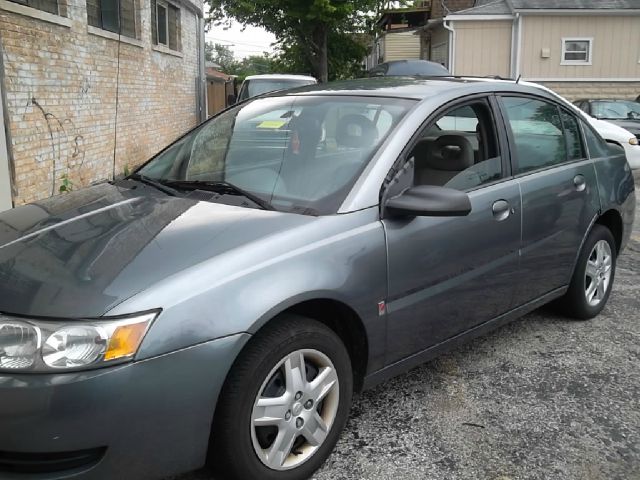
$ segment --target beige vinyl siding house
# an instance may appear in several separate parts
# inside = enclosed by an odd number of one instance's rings
[[[461,75],[497,75],[504,77],[510,77],[510,61],[512,26],[512,22],[507,20],[497,20],[488,22],[478,21],[470,21],[462,23],[456,28],[456,51],[454,73]]]
[[[640,93],[640,0],[477,0],[475,7],[449,14],[440,22],[433,22],[425,28],[432,39],[445,34],[448,41],[447,51],[452,61],[452,73],[456,75],[498,76],[516,78],[542,83],[570,99],[585,96],[635,99]]]

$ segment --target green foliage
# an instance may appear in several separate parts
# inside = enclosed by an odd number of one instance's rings
[[[328,81],[361,77],[364,73],[361,62],[368,52],[367,37],[339,32],[330,32],[328,36]],[[312,64],[309,59],[305,46],[295,42],[280,42],[280,53],[274,60],[274,71],[279,73],[310,74],[314,72]]]
[[[213,62],[219,65],[222,72],[233,75],[239,64],[239,63],[235,58],[233,53],[229,46],[217,43],[210,42],[206,42],[205,47],[205,57],[207,61]]]
[[[282,73],[278,68],[274,58],[265,53],[261,56],[257,55],[252,55],[245,58],[238,62],[236,69],[230,74],[237,75],[237,81],[238,86],[247,76],[274,73]]]
[[[61,184],[59,188],[59,192],[62,193],[68,193],[72,191],[73,191],[74,182],[73,184],[73,182],[69,177],[67,173],[66,173],[61,176]]]
[[[288,71],[310,72],[323,82],[331,78],[339,78],[352,71],[364,56],[365,47],[360,44],[351,36],[370,32],[377,16],[388,2],[377,0],[207,0],[210,7],[210,16],[209,21],[219,25],[229,22],[234,19],[244,24],[249,24],[261,27],[275,34],[282,50],[282,56],[277,62]],[[341,43],[347,41],[348,45]]]

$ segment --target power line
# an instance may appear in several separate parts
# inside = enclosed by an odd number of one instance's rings
[[[208,36],[207,39],[217,41],[230,43],[234,45],[253,46],[253,47],[264,48],[273,48],[270,46],[264,46],[264,44],[255,44],[251,43],[239,42],[237,41],[224,39]]]

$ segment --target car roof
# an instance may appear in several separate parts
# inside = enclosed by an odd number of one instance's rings
[[[268,96],[283,96],[340,95],[400,98],[419,100],[435,97],[444,92],[458,91],[461,96],[465,94],[499,92],[529,93],[554,98],[546,92],[533,86],[519,84],[514,81],[497,80],[486,78],[456,77],[374,77],[361,79],[327,83],[301,87],[290,90],[277,92]]]
[[[314,77],[305,75],[281,74],[264,74],[260,75],[255,75],[247,76],[245,80],[257,80],[261,79],[270,80],[303,80],[318,81]]]

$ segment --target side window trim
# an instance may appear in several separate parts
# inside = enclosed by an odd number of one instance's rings
[[[507,116],[506,109],[503,98],[528,98],[548,103],[554,106],[558,109],[560,120],[562,121],[561,109],[567,109],[554,99],[527,93],[515,92],[499,92],[495,94],[501,115],[505,124],[506,135],[509,143],[509,151],[511,160],[512,172],[514,178],[520,178],[542,172],[574,163],[582,162],[590,158],[585,158],[572,160],[568,160],[568,151],[567,154],[567,160],[559,164],[547,166],[532,170],[520,173],[515,140],[511,126]],[[566,139],[564,132],[564,124],[562,124],[563,132],[562,132]],[[582,134],[581,137],[584,143],[584,137]]]
[[[504,161],[508,151],[504,149],[508,147],[504,142],[502,123],[498,121],[500,117],[499,112],[495,110],[495,95],[492,93],[487,93],[483,92],[458,98],[440,107],[429,115],[422,124],[418,127],[398,158],[389,171],[381,187],[380,194],[381,206],[388,197],[393,185],[393,180],[404,171],[407,164],[410,159],[409,155],[413,150],[424,132],[433,126],[440,117],[447,112],[475,103],[484,102],[492,118],[496,134],[498,138],[498,147],[502,165],[502,177],[495,181],[486,183],[466,191],[467,193],[498,184],[510,179],[513,175],[509,165]]]

